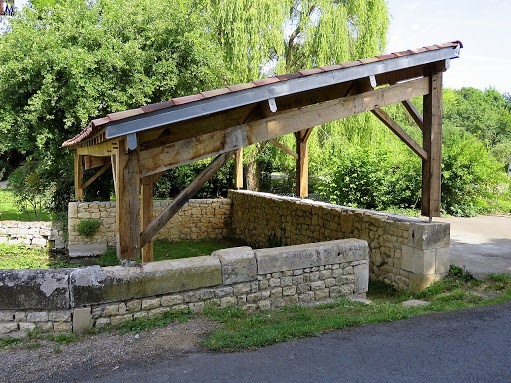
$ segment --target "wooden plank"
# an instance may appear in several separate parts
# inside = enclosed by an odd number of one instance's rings
[[[235,151],[235,188],[238,189],[243,189],[243,148],[241,148]]]
[[[298,159],[298,154],[294,151],[281,143],[276,139],[270,139],[272,140],[268,141],[278,148],[287,153],[293,157],[297,159]]]
[[[238,126],[219,131],[188,139],[156,148],[141,151],[140,159],[142,178],[152,174],[159,173],[178,166],[189,163],[218,154],[236,150],[247,145],[246,133],[243,127]]]
[[[79,201],[83,200],[83,193],[84,189],[83,182],[83,175],[82,156],[77,153],[79,152],[75,151],[74,158],[74,180],[75,194],[75,198],[78,202]]]
[[[403,100],[402,103],[407,111],[422,131],[424,130],[424,125],[423,118],[422,116],[413,103],[409,100]]]
[[[429,83],[427,77],[380,88],[367,92],[321,103],[276,114],[270,117],[246,123],[220,131],[206,134],[201,136],[167,145],[163,147],[140,151],[142,177],[163,171],[204,158],[234,150],[256,143],[263,142],[291,133],[374,109],[374,108],[391,104],[418,96],[423,96],[429,92]]]
[[[152,176],[148,178],[143,179],[142,184],[141,198],[142,202],[142,225],[143,231],[150,224],[153,218],[153,181]],[[153,242],[152,240],[142,247],[142,262],[153,262]]]
[[[117,150],[114,150],[111,155],[111,159],[112,173],[114,185],[114,191],[116,196],[118,195],[117,182],[117,175],[116,177],[117,171],[116,173],[117,165],[117,159],[116,161],[117,154]]]
[[[440,216],[441,195],[441,168],[442,146],[442,72],[429,75],[430,86],[431,92],[424,96],[424,120],[423,143],[424,148],[428,155],[428,160],[423,160],[422,173],[422,201],[421,210],[423,215],[431,217],[436,217]]]
[[[109,161],[107,164],[106,164],[97,172],[88,180],[87,180],[83,186],[84,191],[88,186],[89,186],[98,178],[107,170],[111,167],[111,165]]]
[[[296,195],[300,198],[304,198],[308,196],[308,146],[307,141],[305,138],[307,134],[307,130],[303,130],[295,133],[296,143],[296,149],[298,156],[296,163]]]
[[[382,122],[394,133],[411,149],[423,160],[427,160],[428,156],[425,150],[410,137],[396,122],[392,120],[390,116],[380,108],[376,108],[371,112]]]
[[[84,161],[84,166],[85,170],[87,170],[103,166],[107,163],[110,163],[110,159],[107,157],[96,157],[88,155],[87,155],[83,157]]]
[[[224,153],[216,157],[176,198],[166,207],[162,211],[142,232],[140,236],[140,245],[145,246],[154,236],[157,232],[163,228],[172,217],[196,194],[205,183],[211,179],[214,175],[228,160],[234,153],[233,150],[232,152]]]
[[[81,155],[89,155],[99,157],[109,157],[114,149],[116,148],[118,144],[117,140],[113,141],[109,141],[91,146],[83,147],[79,147],[75,150]]]
[[[119,258],[132,260],[140,257],[140,179],[138,159],[138,151],[127,153],[123,148],[126,146],[122,143],[116,155],[116,203],[117,225],[117,254]]]

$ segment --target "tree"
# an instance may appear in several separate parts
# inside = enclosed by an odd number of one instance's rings
[[[384,0],[284,0],[280,1],[268,0],[210,0],[210,9],[216,22],[217,35],[224,52],[224,59],[233,70],[233,78],[238,82],[247,82],[261,77],[292,72],[302,69],[328,65],[375,55],[383,51],[385,45],[388,22],[387,9]],[[263,152],[263,144],[258,144],[247,151],[246,159],[248,171],[247,181],[252,180],[258,185],[257,176],[259,165],[256,158]],[[341,126],[352,126],[373,121],[363,117],[350,119],[351,123],[341,122],[330,124],[323,128],[329,135]],[[288,144],[294,141],[292,137],[280,139]],[[313,136],[311,146],[318,139]],[[318,158],[312,157],[311,163]],[[319,155],[322,150],[315,150]],[[283,156],[277,152],[276,156]]]
[[[56,3],[48,12],[43,4],[38,8],[26,8],[11,20],[11,30],[0,37],[0,99],[2,103],[0,110],[0,152],[15,150],[30,158],[37,176],[47,190],[55,190],[50,199],[55,203],[62,196],[62,203],[67,202],[71,191],[72,170],[70,153],[60,148],[62,142],[80,131],[92,119],[106,114],[201,91],[219,86],[227,76],[222,61],[222,54],[209,25],[213,24],[207,13],[194,0],[174,0],[171,5],[165,0],[138,0],[134,2],[70,0]]]

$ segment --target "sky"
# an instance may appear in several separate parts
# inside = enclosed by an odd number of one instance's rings
[[[391,16],[386,53],[394,52],[431,45],[438,43],[459,40],[464,44],[459,58],[452,60],[450,68],[444,75],[444,86],[457,89],[464,87],[473,87],[481,89],[492,87],[501,92],[511,93],[511,0],[386,0],[388,9]]]
[[[457,89],[470,86],[481,89],[492,87],[502,92],[511,92],[511,0],[386,0],[390,15],[390,23],[386,53],[394,52],[431,45],[437,43],[460,40],[464,46],[458,59],[451,60],[451,66],[444,76],[444,86]],[[23,6],[28,0],[16,0],[16,6]]]

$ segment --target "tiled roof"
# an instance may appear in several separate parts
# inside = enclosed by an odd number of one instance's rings
[[[461,41],[453,41],[420,48],[402,51],[343,63],[305,70],[301,70],[295,73],[281,75],[253,81],[248,83],[234,85],[218,89],[206,91],[193,95],[175,98],[167,101],[146,105],[133,109],[109,114],[104,117],[92,120],[79,134],[63,143],[61,147],[71,147],[86,139],[95,135],[103,129],[107,124],[132,117],[150,113],[175,106],[192,103],[201,100],[208,99],[222,95],[246,90],[263,86],[274,83],[281,82],[325,72],[335,71],[376,62],[395,59],[401,57],[415,55],[420,53],[438,50],[444,48],[453,48],[458,46],[462,47]]]

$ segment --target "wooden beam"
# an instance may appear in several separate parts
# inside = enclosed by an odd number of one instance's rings
[[[96,157],[88,155],[87,155],[83,157],[84,161],[84,166],[85,170],[87,170],[103,166],[107,163],[110,163],[110,159],[107,157]]]
[[[117,254],[119,258],[132,260],[140,257],[140,183],[139,160],[139,155],[138,151],[128,152],[124,150],[125,145],[121,144],[116,154],[116,187],[117,239]]]
[[[271,139],[270,141],[273,145],[287,153],[293,157],[297,159],[298,158],[298,154],[294,151],[281,143],[276,139]]]
[[[235,188],[238,189],[243,189],[243,148],[241,148],[235,151]]]
[[[228,152],[218,156],[199,174],[195,180],[190,183],[168,206],[164,208],[158,216],[149,224],[145,227],[140,236],[140,245],[145,246],[154,236],[157,232],[163,228],[172,217],[196,194],[205,183],[211,179],[214,175],[228,160],[235,152]]]
[[[111,156],[112,152],[118,147],[118,140],[113,140],[115,141],[110,141],[90,146],[80,147],[76,148],[77,153],[81,155],[89,155],[99,157],[107,157]]]
[[[162,147],[141,151],[140,156],[142,177],[163,171],[204,158],[235,150],[248,145],[266,141],[315,126],[371,110],[377,107],[388,105],[418,96],[423,96],[429,92],[429,83],[427,77],[380,88],[364,93],[324,102],[275,114],[274,116],[246,123],[226,129],[166,145]]]
[[[421,210],[423,215],[431,217],[436,217],[440,216],[441,195],[441,168],[442,146],[442,72],[431,74],[428,78],[430,85],[430,92],[423,98],[424,108],[424,120],[423,143],[424,149],[428,155],[428,160],[423,160],[422,169],[422,203]]]
[[[75,150],[74,159],[74,178],[75,196],[75,200],[79,201],[83,200],[83,194],[84,190],[83,181],[83,173],[82,156]]]
[[[108,162],[97,172],[88,180],[87,180],[83,186],[84,191],[88,186],[89,186],[98,178],[107,170],[111,167],[111,163],[109,162]]]
[[[296,143],[296,149],[298,156],[296,163],[296,195],[300,198],[304,198],[308,196],[308,148],[306,136],[307,136],[307,130],[303,130],[295,133]]]
[[[410,137],[396,122],[392,120],[390,116],[381,109],[380,108],[376,108],[371,112],[393,132],[411,149],[423,160],[427,160],[428,156],[425,150]]]
[[[141,201],[142,199],[142,230],[146,229],[153,219],[153,181],[152,177],[148,177],[142,180]],[[153,242],[152,240],[143,246],[142,251],[142,262],[153,262]]]
[[[413,103],[409,100],[403,100],[402,103],[407,111],[422,131],[424,130],[424,125],[423,118],[422,116]]]

